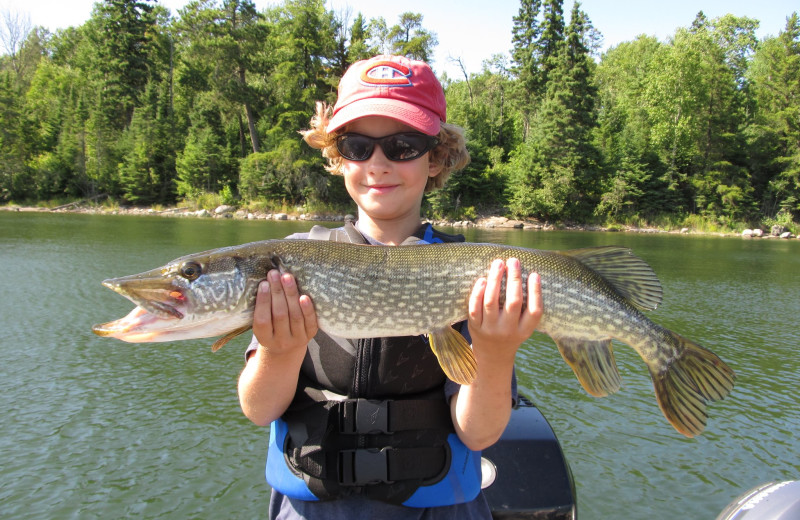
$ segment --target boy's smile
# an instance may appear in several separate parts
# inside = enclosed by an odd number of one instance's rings
[[[376,184],[374,185],[368,185],[369,191],[375,194],[385,194],[389,192],[398,185],[388,184]]]

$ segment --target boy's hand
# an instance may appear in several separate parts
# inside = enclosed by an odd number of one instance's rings
[[[253,319],[253,332],[260,345],[271,355],[287,353],[306,346],[318,330],[316,315],[311,299],[306,295],[300,295],[294,277],[290,274],[281,274],[276,270],[270,270],[265,281],[259,285]]]
[[[537,273],[531,273],[528,278],[527,305],[524,304],[521,268],[518,259],[510,258],[506,263],[499,259],[492,262],[487,278],[481,278],[475,283],[469,302],[468,324],[480,370],[481,358],[498,362],[512,362],[517,350],[522,343],[531,336],[539,323],[543,312],[540,281]],[[504,274],[506,277],[506,290],[505,299],[501,306],[501,288]]]
[[[458,437],[471,449],[480,450],[492,445],[499,439],[509,420],[512,404],[511,385],[515,355],[520,345],[534,332],[540,321],[543,311],[540,280],[537,274],[531,273],[528,278],[527,305],[524,304],[521,267],[518,259],[512,258],[504,262],[498,259],[493,262],[486,278],[479,279],[475,284],[469,300],[468,324],[477,365],[477,376],[471,385],[462,386],[451,401],[451,413]],[[501,291],[504,274],[506,278],[505,299],[501,305]]]

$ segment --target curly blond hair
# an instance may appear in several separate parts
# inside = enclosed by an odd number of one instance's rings
[[[439,144],[429,152],[430,165],[441,166],[441,170],[438,175],[429,178],[426,185],[425,192],[429,192],[442,187],[452,172],[462,169],[470,162],[470,157],[466,147],[463,129],[455,125],[442,123],[438,136]],[[336,138],[346,131],[346,127],[336,132],[327,133],[328,123],[332,115],[333,109],[330,105],[324,102],[317,102],[315,113],[310,122],[310,129],[299,132],[308,145],[322,151],[322,155],[327,161],[326,170],[335,175],[342,175],[343,159],[339,153],[335,143]]]

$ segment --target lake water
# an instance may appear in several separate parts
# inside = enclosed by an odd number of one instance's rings
[[[263,473],[268,431],[248,423],[237,406],[236,383],[247,339],[241,337],[212,355],[209,340],[135,346],[91,334],[91,325],[126,315],[132,304],[100,285],[102,279],[150,269],[183,254],[307,230],[309,223],[0,212],[0,505],[0,517],[20,519],[163,518],[265,518],[269,496]],[[613,244],[628,246],[653,266],[664,287],[664,303],[649,317],[713,350],[737,371],[737,386],[726,400],[711,406],[706,434],[687,440],[672,429],[658,410],[645,366],[629,347],[615,345],[623,386],[617,395],[598,400],[586,395],[548,337],[536,333],[518,357],[518,375],[522,389],[547,416],[563,446],[577,484],[580,519],[714,519],[724,506],[749,488],[770,480],[800,479],[800,409],[796,403],[800,379],[800,241],[744,240],[729,238],[638,234],[469,230],[467,239],[549,249],[562,249]]]

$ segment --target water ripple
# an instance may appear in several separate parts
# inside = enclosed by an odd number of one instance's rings
[[[212,355],[207,341],[137,346],[97,338],[88,331],[93,323],[116,318],[130,310],[130,304],[99,285],[101,279],[146,269],[187,252],[289,234],[308,225],[196,220],[0,214],[0,258],[4,296],[0,324],[0,412],[5,419],[0,424],[0,518],[256,518],[262,516],[269,500],[263,472],[267,432],[250,424],[240,413],[235,390],[245,339]],[[538,333],[520,352],[517,365],[520,388],[542,409],[558,436],[575,475],[581,520],[614,518],[637,519],[712,518],[742,492],[764,481],[800,478],[798,458],[800,418],[795,396],[800,385],[797,320],[800,315],[800,244],[617,234],[498,232],[468,230],[470,240],[555,249],[612,244],[626,245],[652,264],[664,284],[664,303],[651,316],[654,320],[714,350],[737,371],[737,384],[730,397],[711,406],[707,432],[695,440],[686,439],[672,429],[658,409],[644,363],[626,346],[614,344],[623,384],[619,394],[600,400],[587,396],[550,339]]]

